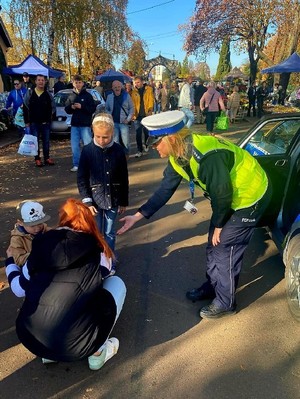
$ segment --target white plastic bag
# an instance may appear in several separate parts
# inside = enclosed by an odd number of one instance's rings
[[[37,137],[30,134],[24,134],[24,135],[20,143],[18,151],[18,154],[28,156],[36,156],[38,153],[38,146]]]

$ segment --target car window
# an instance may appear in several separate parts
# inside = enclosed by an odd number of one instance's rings
[[[54,99],[56,106],[63,107],[65,107],[65,105],[70,93],[59,93],[54,96]]]
[[[255,133],[247,144],[245,149],[253,155],[264,155],[285,154],[287,151],[292,140],[297,133],[300,128],[300,120],[296,119],[289,119],[291,120],[277,121],[270,121],[265,124]]]
[[[97,102],[99,102],[99,98],[96,93],[95,91],[89,91],[89,92],[92,96],[94,101]]]

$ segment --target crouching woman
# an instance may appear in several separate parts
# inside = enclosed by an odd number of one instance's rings
[[[16,330],[19,338],[23,345],[35,355],[43,358],[43,362],[58,361],[72,361],[88,358],[89,367],[93,370],[100,370],[104,363],[117,353],[119,342],[117,338],[109,338],[110,333],[121,311],[126,293],[126,288],[122,280],[116,276],[109,277],[103,280],[104,270],[108,275],[112,263],[113,253],[98,230],[94,218],[88,208],[78,200],[68,199],[61,208],[59,212],[59,227],[33,239],[32,251],[24,267],[20,269],[14,262],[10,247],[7,251],[6,273],[12,290],[17,297],[26,297],[16,321]]]

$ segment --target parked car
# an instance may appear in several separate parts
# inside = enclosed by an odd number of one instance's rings
[[[286,291],[289,308],[293,316],[300,322],[300,113],[269,114],[260,119],[250,130],[245,137],[240,140],[239,145],[253,155],[265,169],[272,183],[273,189],[272,200],[261,223],[266,226],[270,234],[282,256],[286,269],[285,277],[286,281]]]
[[[69,96],[72,92],[72,89],[65,89],[58,92],[54,95],[54,99],[56,106],[56,114],[55,118],[52,122],[51,127],[51,132],[58,134],[70,134],[71,123],[71,119],[72,115],[65,112],[65,105],[67,100]],[[96,113],[105,110],[105,102],[102,96],[97,90],[93,89],[86,89],[92,96],[94,100],[97,107],[96,109]]]

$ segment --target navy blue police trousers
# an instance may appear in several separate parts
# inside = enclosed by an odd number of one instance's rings
[[[253,206],[235,211],[222,229],[220,237],[220,243],[214,247],[212,244],[212,238],[215,226],[211,223],[209,228],[208,243],[206,250],[206,255],[207,267],[206,271],[207,281],[201,287],[205,292],[211,296],[215,296],[213,302],[217,307],[230,310],[235,308],[235,294],[242,265],[243,256],[246,249],[253,234],[255,227],[269,204],[271,197],[271,188],[270,185],[263,198],[253,205]]]

